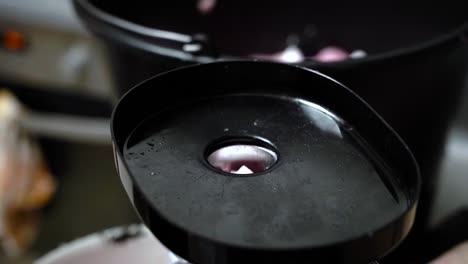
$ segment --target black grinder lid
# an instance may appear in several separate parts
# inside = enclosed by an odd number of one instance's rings
[[[189,67],[163,74],[138,85],[121,100],[114,113],[112,127],[118,155],[125,165],[119,172],[130,174],[133,202],[139,214],[158,239],[175,253],[193,263],[241,263],[266,260],[271,263],[306,263],[312,260],[333,263],[365,263],[386,254],[406,236],[411,226],[419,190],[419,172],[413,156],[400,138],[366,103],[344,86],[316,72],[287,65],[261,62],[220,62]]]

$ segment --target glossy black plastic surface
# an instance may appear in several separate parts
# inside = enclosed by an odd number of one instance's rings
[[[143,2],[133,5],[126,2],[95,0],[75,0],[81,15],[86,17],[92,15],[108,26],[129,36],[145,40],[154,47],[168,48],[196,56],[207,55],[214,57],[218,55],[244,57],[253,54],[270,54],[282,50],[289,44],[297,44],[308,58],[312,57],[319,48],[329,45],[339,46],[348,50],[361,49],[374,56],[409,47],[429,41],[460,28],[467,20],[466,2],[458,0],[437,0],[428,5],[422,0],[414,0],[410,2],[402,0],[396,0],[387,5],[368,0],[356,0],[351,3],[335,0],[316,2],[301,0],[280,0],[262,1],[238,0],[216,1],[211,13],[205,14],[197,10],[196,3],[182,0]],[[197,34],[204,34],[205,40],[216,47],[212,54],[200,52],[191,53],[183,48],[183,44],[191,42]],[[112,38],[111,32],[98,32]],[[113,39],[118,39],[119,35],[115,35]],[[129,46],[137,44],[129,42]]]
[[[218,1],[218,7],[211,16],[202,16],[196,12],[195,3],[190,1],[170,1],[133,4],[94,0],[74,0],[75,7],[86,26],[106,44],[111,58],[116,87],[121,94],[143,80],[159,73],[185,65],[222,59],[229,59],[227,55],[239,55],[255,52],[267,53],[284,48],[290,35],[299,36],[301,48],[308,53],[327,45],[337,45],[346,49],[362,49],[368,52],[367,58],[330,63],[322,63],[312,60],[303,61],[300,65],[320,71],[345,84],[363,98],[398,132],[411,148],[420,165],[424,182],[417,220],[417,230],[424,231],[432,203],[440,158],[443,151],[446,135],[458,105],[460,91],[467,85],[468,59],[468,1],[461,0],[413,1],[400,0],[383,3],[379,1],[365,0],[347,2],[339,1]],[[214,52],[191,53],[183,52],[184,43],[190,43],[194,33],[204,33],[214,48]],[[143,31],[121,23],[123,21],[145,27]],[[176,38],[166,32],[179,33]],[[312,33],[312,37],[307,37],[306,32]],[[225,14],[231,8],[232,14]],[[425,242],[420,240],[415,246]],[[232,15],[237,13],[241,19]]]
[[[407,235],[413,223],[420,183],[419,172],[412,154],[395,132],[363,101],[347,88],[316,72],[282,64],[255,62],[231,62],[207,64],[181,69],[163,74],[140,84],[124,96],[114,111],[112,127],[116,160],[120,176],[129,196],[141,217],[160,241],[177,254],[195,263],[242,263],[254,261],[308,263],[311,259],[333,263],[366,263],[388,253]],[[278,153],[278,162],[265,172],[251,175],[231,175],[214,170],[206,161],[206,149],[214,142],[226,139],[252,139],[257,145],[259,141]],[[156,87],[171,87],[163,98]]]

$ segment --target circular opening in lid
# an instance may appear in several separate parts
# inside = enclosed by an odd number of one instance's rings
[[[264,142],[260,143],[255,140],[251,142],[247,142],[245,140],[228,139],[217,143],[208,148],[206,158],[207,162],[216,170],[222,172],[237,175],[248,175],[261,173],[271,168],[276,164],[278,157],[276,151],[274,151],[272,146],[265,146]]]

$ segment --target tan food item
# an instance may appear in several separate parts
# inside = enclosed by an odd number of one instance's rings
[[[16,255],[27,249],[29,245],[33,242],[37,232],[40,210],[50,199],[55,191],[55,182],[46,165],[36,141],[20,126],[21,117],[25,114],[24,109],[12,94],[3,90],[0,94],[0,236],[5,252],[9,255]]]

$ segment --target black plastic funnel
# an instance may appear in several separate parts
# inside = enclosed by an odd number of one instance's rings
[[[415,159],[401,138],[361,99],[346,87],[319,73],[307,69],[275,63],[238,61],[213,63],[188,67],[162,74],[140,84],[125,95],[115,109],[112,121],[112,131],[117,167],[125,188],[139,215],[156,237],[171,250],[190,262],[203,264],[210,263],[366,263],[384,256],[403,240],[412,226],[420,187],[420,177]]]

